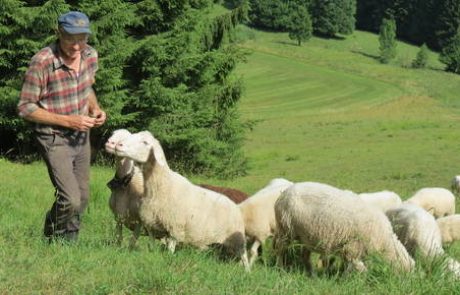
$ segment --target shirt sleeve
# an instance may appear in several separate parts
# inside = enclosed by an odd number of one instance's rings
[[[18,113],[20,117],[25,117],[39,108],[38,104],[42,90],[42,86],[43,74],[39,66],[33,61],[32,61],[25,75],[19,102],[17,106]]]

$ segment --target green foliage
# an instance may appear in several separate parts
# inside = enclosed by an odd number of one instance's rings
[[[440,56],[440,61],[446,65],[446,71],[452,72],[460,75],[460,27],[459,27],[456,34],[448,41],[446,45],[442,48]]]
[[[48,1],[43,5],[23,6],[21,1],[0,0],[5,8],[0,11],[0,74],[1,103],[5,106],[0,110],[0,130],[2,137],[2,151],[15,150],[16,154],[22,154],[20,147],[31,147],[30,127],[15,114],[23,74],[32,55],[55,39],[53,35],[58,15],[69,10],[81,10],[89,16],[93,33],[88,42],[99,52],[99,70],[96,76],[95,90],[100,103],[109,116],[105,125],[92,131],[92,145],[100,148],[113,129],[127,128],[134,132],[147,129],[153,131],[162,144],[172,167],[183,171],[230,177],[244,173],[246,167],[241,148],[245,126],[239,119],[237,107],[242,91],[242,82],[231,74],[237,63],[243,61],[244,55],[231,44],[233,31],[236,25],[247,17],[247,2],[228,12],[213,18],[209,17],[211,0],[155,0],[133,1],[111,0],[94,1],[88,0],[67,2],[59,0]]]
[[[424,43],[420,48],[417,54],[415,59],[413,60],[412,65],[413,68],[425,68],[428,62],[428,47]]]
[[[316,34],[332,37],[338,33],[345,34],[350,34],[354,31],[355,25],[356,0],[312,0],[310,7],[310,13],[312,18],[314,30]]]
[[[288,1],[278,0],[250,0],[250,8],[249,17],[252,25],[258,28],[280,31],[286,31],[288,27],[289,21],[289,5]]]
[[[241,45],[254,51],[247,63],[238,65],[238,72],[245,75],[245,96],[239,104],[242,117],[259,121],[248,135],[244,148],[251,168],[246,176],[224,181],[204,176],[190,178],[196,183],[224,184],[251,193],[259,190],[275,177],[283,177],[292,181],[316,181],[359,192],[387,190],[396,191],[404,200],[421,187],[448,187],[450,178],[459,172],[454,164],[458,158],[458,137],[460,77],[437,70],[416,71],[395,66],[383,66],[368,57],[378,55],[376,35],[360,31],[345,40],[312,37],[307,46],[286,45],[287,33],[270,33],[250,30],[257,37]],[[255,263],[250,274],[245,273],[238,261],[221,261],[214,250],[204,251],[182,246],[172,255],[158,242],[141,235],[136,251],[128,251],[130,231],[124,229],[124,239],[121,248],[114,243],[114,218],[107,205],[110,190],[104,185],[113,175],[113,168],[93,166],[91,170],[91,189],[90,210],[83,215],[83,226],[78,245],[47,245],[41,240],[43,216],[53,198],[52,186],[47,180],[46,165],[42,162],[23,165],[0,159],[1,180],[0,217],[0,290],[7,294],[317,294],[428,294],[445,295],[460,294],[460,284],[437,263],[429,263],[416,259],[416,269],[409,273],[397,272],[380,257],[370,256],[365,262],[369,272],[344,274],[328,274],[320,268],[314,267],[314,275],[309,277],[301,266],[289,270],[277,267],[270,240],[263,245],[263,257]],[[445,249],[449,256],[457,260],[460,256],[460,241]],[[407,48],[414,57],[418,48],[399,42],[398,51]],[[428,67],[440,69],[436,59],[432,58]],[[363,54],[356,54],[357,42]],[[460,202],[457,198],[457,215]]]
[[[383,63],[387,63],[396,56],[396,24],[394,18],[388,19],[383,19],[380,29],[379,39],[380,47],[379,45],[380,53],[380,61]]]
[[[334,0],[313,0],[310,7],[310,11],[312,18],[314,32],[321,35],[330,36],[334,36],[339,30],[337,21],[338,8]]]
[[[300,47],[301,43],[310,39],[312,35],[312,22],[309,14],[307,10],[304,6],[294,6],[290,13],[291,19],[289,26],[289,38],[297,41]]]
[[[440,0],[438,4],[438,14],[435,20],[435,29],[434,34],[438,40],[437,44],[440,49],[444,48],[447,44],[451,42],[451,39],[455,36],[460,25],[460,1],[456,0]],[[431,17],[428,21],[432,21]]]

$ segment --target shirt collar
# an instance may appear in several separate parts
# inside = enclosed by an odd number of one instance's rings
[[[57,41],[50,45],[50,47],[54,56],[53,60],[54,68],[57,69],[63,66],[65,66],[65,64],[62,58],[61,50],[59,46],[59,41]],[[84,60],[89,56],[90,47],[88,45],[81,53],[81,59]]]

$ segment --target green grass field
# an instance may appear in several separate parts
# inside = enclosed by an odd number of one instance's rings
[[[435,53],[430,54],[429,69],[414,70],[407,67],[419,49],[402,43],[398,44],[398,56],[390,65],[382,65],[375,59],[378,55],[378,37],[370,33],[358,32],[344,39],[324,39],[314,38],[300,47],[285,34],[260,32],[242,27],[239,33],[241,47],[249,51],[248,62],[239,66],[236,72],[245,80],[246,90],[240,106],[243,119],[255,122],[254,128],[248,133],[244,148],[249,162],[248,176],[226,181],[189,176],[194,181],[235,187],[253,193],[267,184],[272,178],[283,177],[293,181],[318,181],[358,192],[385,190],[395,191],[405,199],[421,187],[448,187],[453,176],[460,173],[459,165],[460,76],[444,73]],[[219,261],[212,251],[203,253],[187,247],[170,256],[158,243],[153,244],[144,237],[140,239],[138,249],[130,253],[127,246],[128,231],[121,249],[113,244],[114,221],[107,203],[110,193],[105,184],[113,175],[113,169],[93,166],[91,183],[92,197],[78,245],[47,245],[41,241],[42,223],[45,212],[52,201],[52,191],[44,164],[40,162],[24,165],[0,160],[0,294],[460,294],[460,284],[443,275],[438,266],[426,271],[420,266],[411,274],[395,274],[384,264],[372,261],[369,272],[345,277],[328,276],[319,272],[315,277],[307,277],[302,269],[288,271],[274,267],[269,245],[265,246],[265,257],[257,263],[248,275],[238,263]],[[450,255],[460,260],[460,242],[447,249]]]

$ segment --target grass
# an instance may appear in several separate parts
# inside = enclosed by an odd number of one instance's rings
[[[190,176],[193,181],[236,187],[252,194],[277,176],[296,181],[318,181],[359,192],[391,189],[406,198],[422,186],[448,187],[452,176],[458,174],[458,128],[460,121],[460,107],[457,96],[460,91],[460,77],[442,72],[435,53],[430,53],[429,69],[415,70],[405,67],[419,49],[403,43],[398,44],[399,56],[390,65],[381,65],[376,59],[378,52],[378,36],[360,31],[344,39],[313,39],[299,47],[283,33],[270,33],[241,28],[241,47],[250,52],[247,63],[239,66],[236,72],[245,79],[246,91],[240,106],[243,119],[255,122],[253,129],[248,133],[244,147],[250,166],[247,176],[227,181]],[[114,221],[107,204],[110,193],[105,184],[113,175],[113,169],[92,166],[91,190],[92,194],[89,209],[83,220],[83,228],[78,245],[47,245],[40,239],[44,214],[52,200],[52,191],[43,162],[23,165],[0,159],[1,174],[0,187],[0,294],[306,294],[460,294],[460,285],[442,274],[438,266],[426,271],[420,266],[411,274],[394,273],[383,263],[371,261],[369,272],[346,277],[319,275],[307,278],[303,269],[286,270],[275,267],[267,245],[265,259],[258,262],[250,274],[246,274],[238,263],[219,261],[214,253],[185,248],[170,256],[159,244],[140,238],[138,250],[130,252],[127,245],[128,231],[122,248],[113,244]],[[456,244],[446,250],[453,257],[460,258],[460,245]]]

